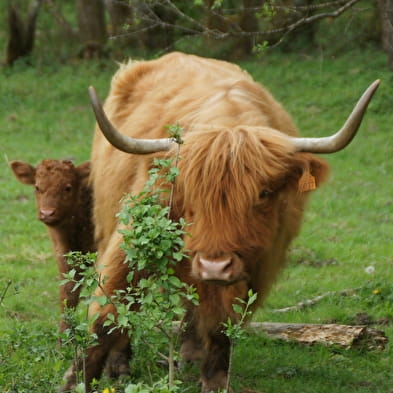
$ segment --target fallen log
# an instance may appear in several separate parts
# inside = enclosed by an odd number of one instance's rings
[[[365,348],[369,350],[384,349],[388,341],[387,337],[383,331],[371,328],[363,325],[317,324],[287,323],[258,322],[251,322],[248,326],[252,331],[259,332],[264,332],[267,336],[284,340],[289,341],[293,340],[301,343],[308,344],[320,343],[324,345],[338,345],[345,348],[360,347]]]
[[[361,348],[369,350],[383,350],[386,346],[388,339],[383,331],[369,327],[365,325],[318,324],[290,323],[266,322],[250,322],[243,328],[255,333],[264,333],[269,337],[289,341],[295,341],[304,344],[312,344],[319,343],[326,346],[333,345],[337,345],[344,348]],[[173,331],[178,333],[181,328],[181,323],[174,322]]]

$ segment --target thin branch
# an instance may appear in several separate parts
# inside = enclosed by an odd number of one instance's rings
[[[76,38],[77,34],[74,30],[71,25],[66,19],[61,12],[57,4],[55,4],[54,0],[44,0],[48,7],[49,11],[63,29],[68,36]]]
[[[279,33],[283,33],[287,34],[291,32],[301,26],[312,23],[321,19],[328,18],[336,18],[360,0],[350,0],[341,7],[331,12],[320,13],[309,17],[304,17],[289,25],[274,29],[263,31],[243,31],[234,33],[232,32],[222,33],[223,37],[236,36],[258,36],[271,35]],[[284,39],[280,39],[280,43],[281,41]]]
[[[12,282],[10,279],[7,283],[7,284],[1,295],[0,300],[0,305],[2,304],[5,298],[7,292],[12,283]]]
[[[311,11],[325,8],[341,6],[343,4],[347,3],[348,0],[338,0],[334,1],[324,3],[305,5],[304,6],[298,5],[287,5],[283,6],[274,4],[274,2],[270,2],[271,7],[277,10],[290,10],[294,12],[298,11]],[[239,9],[235,8],[230,9],[228,8],[221,8],[222,12],[229,15],[238,13]],[[243,9],[254,13],[263,11],[262,5],[257,7],[247,7]]]
[[[169,365],[168,378],[168,382],[169,388],[172,388],[174,385],[175,365],[174,358],[175,349],[174,351],[174,341],[173,334],[171,334],[169,341],[169,354],[168,361]]]
[[[108,300],[110,304],[114,306],[117,311],[117,306],[113,301],[111,297],[107,294],[102,284],[101,277],[102,279],[102,275],[100,272],[97,282],[98,286],[101,290],[103,294]]]
[[[194,30],[192,29],[178,24],[174,25],[170,23],[160,20],[160,22],[154,22],[154,24],[131,31],[114,35],[111,36],[110,39],[117,39],[126,36],[136,35],[144,32],[152,30],[158,26],[163,27],[173,28],[174,27],[180,31],[191,36],[193,36],[199,34],[203,34],[203,32],[199,30]]]
[[[164,0],[163,3],[166,3],[177,15],[195,25],[199,27],[202,33],[207,28],[202,24],[193,18],[186,14],[182,11],[170,0]]]
[[[157,356],[158,354],[164,362],[169,363],[169,359],[166,355],[159,351],[157,351],[157,348],[152,345],[152,344],[147,341],[142,337],[141,336],[141,341],[151,349],[153,349],[156,354],[157,352]]]
[[[331,18],[335,18],[342,14],[345,11],[351,7],[360,0],[350,0],[341,7],[334,11],[330,12],[322,13],[318,14],[308,17],[302,18],[290,25],[282,28],[274,29],[261,34],[273,34],[282,32],[286,32],[288,33],[303,25],[312,23],[318,20],[330,17]]]
[[[229,357],[228,368],[227,377],[226,388],[226,392],[230,392],[230,383],[232,375],[231,376],[232,370],[233,357],[234,347],[234,343],[232,339],[230,339],[230,343],[229,352],[230,350]]]
[[[346,289],[338,291],[329,291],[327,292],[310,299],[300,302],[295,305],[278,309],[275,309],[271,311],[274,313],[284,313],[294,311],[299,311],[311,306],[315,305],[317,303],[327,297],[339,295],[343,296],[347,296],[356,291],[360,289],[361,289],[361,287],[357,287],[359,288]]]
[[[170,215],[172,207],[174,192],[175,183],[176,179],[175,178],[171,185],[170,195],[169,204],[169,208],[167,216],[168,220],[170,217]],[[179,167],[178,166],[179,159],[180,155],[180,143],[178,143],[177,150],[176,158],[175,163],[175,168]]]

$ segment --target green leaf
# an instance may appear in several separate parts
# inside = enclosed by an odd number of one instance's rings
[[[117,325],[121,327],[125,327],[129,326],[129,322],[127,316],[127,315],[122,314],[124,315],[118,315],[117,321]]]
[[[240,305],[236,304],[233,304],[232,307],[235,312],[235,313],[240,314],[242,314],[243,310],[243,309]]]
[[[176,261],[180,261],[184,258],[184,254],[180,252],[177,252],[173,253],[172,257],[173,255],[173,257]]]
[[[104,295],[104,296],[95,297],[94,301],[95,300],[100,306],[103,306],[109,303],[109,299]]]
[[[251,289],[248,293],[248,300],[247,304],[250,305],[254,303],[256,301],[257,297],[257,293],[253,293]]]

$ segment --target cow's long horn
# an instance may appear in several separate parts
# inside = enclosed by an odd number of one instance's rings
[[[292,142],[295,146],[296,151],[322,154],[333,153],[345,148],[351,141],[354,137],[359,128],[369,103],[371,100],[380,83],[380,80],[375,80],[363,94],[357,103],[352,112],[343,126],[337,133],[329,137],[315,138],[297,138],[295,137],[291,138]]]
[[[137,139],[129,137],[119,132],[111,123],[107,117],[98,98],[94,87],[90,86],[89,89],[89,93],[90,99],[95,115],[99,127],[106,138],[112,145],[123,152],[137,154],[146,154],[169,150],[175,142],[174,139],[169,138],[155,139]]]

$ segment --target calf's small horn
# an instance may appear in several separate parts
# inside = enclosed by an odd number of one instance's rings
[[[328,137],[314,138],[304,138],[290,137],[291,141],[295,147],[295,150],[299,152],[304,152],[324,154],[334,153],[344,148],[349,144],[356,134],[359,128],[369,103],[371,100],[380,83],[380,80],[375,80],[363,94],[355,106],[352,112],[340,130],[336,133]]]
[[[129,137],[116,130],[107,117],[98,98],[94,87],[90,86],[89,89],[89,94],[92,107],[99,127],[109,142],[115,147],[123,152],[135,154],[147,154],[169,150],[176,142],[172,138],[152,139],[137,139]]]

